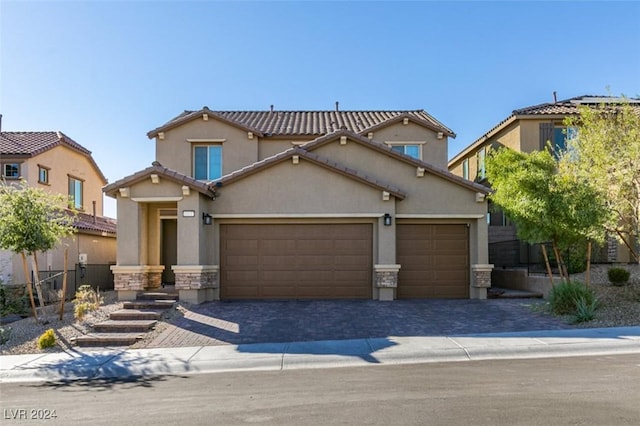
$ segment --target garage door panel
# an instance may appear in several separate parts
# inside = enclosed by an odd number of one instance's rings
[[[232,256],[228,256],[226,259],[227,264],[236,266],[249,265],[258,265],[258,256],[242,256],[234,255]]]
[[[296,241],[289,239],[273,239],[269,240],[260,240],[260,249],[265,250],[277,252],[295,252],[296,248]]]
[[[396,261],[402,266],[399,272],[397,294],[398,298],[467,298],[469,290],[469,259],[468,230],[466,225],[430,224],[397,224],[397,257]]]
[[[372,288],[372,224],[350,224],[224,225],[220,227],[221,269],[221,295],[222,299],[247,298],[371,298]],[[247,256],[246,250],[253,250],[257,256]]]

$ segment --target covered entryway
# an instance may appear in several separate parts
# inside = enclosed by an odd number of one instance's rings
[[[349,298],[372,299],[372,224],[220,224],[220,257],[221,299],[312,299]]]
[[[397,298],[469,298],[469,243],[468,228],[466,224],[398,224],[396,228],[397,242],[397,261],[401,266],[398,277]]]

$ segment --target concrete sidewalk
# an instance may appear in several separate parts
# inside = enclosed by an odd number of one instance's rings
[[[127,349],[86,350],[58,353],[19,355],[5,355],[0,357],[0,383],[17,382],[105,379],[168,375],[180,375],[229,371],[278,370],[415,363],[471,361],[497,359],[537,358],[640,353],[640,327],[529,331],[525,332],[432,336],[396,337],[283,343],[264,343],[218,346],[183,347],[133,350]]]

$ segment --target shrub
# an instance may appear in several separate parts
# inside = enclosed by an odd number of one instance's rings
[[[597,306],[597,302],[595,299],[590,303],[587,302],[585,298],[581,296],[576,301],[576,310],[573,319],[575,323],[587,322],[593,320]]]
[[[51,347],[55,345],[55,335],[54,330],[50,328],[50,329],[47,330],[39,337],[38,342],[38,348],[43,349]]]
[[[584,303],[587,305],[591,305],[595,303],[595,299],[593,291],[589,289],[583,284],[579,282],[572,281],[565,283],[561,283],[553,287],[549,296],[549,302],[553,313],[558,315],[575,314],[577,310],[577,305],[581,299],[584,299]]]
[[[5,316],[11,314],[15,314],[22,315],[26,314],[27,310],[27,300],[25,295],[18,297],[9,293],[4,286],[0,281],[0,315]]]
[[[81,320],[83,319],[86,313],[97,310],[103,302],[102,297],[89,285],[82,285],[75,294],[75,299],[73,300],[74,306],[74,315],[76,319]]]
[[[630,272],[622,268],[616,267],[608,269],[608,278],[610,282],[614,285],[620,286],[626,284],[629,280],[630,276]]]
[[[0,326],[0,344],[3,344],[10,340],[11,336],[11,333],[12,329],[10,328],[5,328]]]

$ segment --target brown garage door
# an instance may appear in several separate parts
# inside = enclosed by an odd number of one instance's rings
[[[264,224],[242,225],[224,225],[220,225],[221,264],[221,299],[272,299],[293,298],[308,299],[331,298],[372,298],[372,224],[296,224],[270,225]]]
[[[469,256],[468,229],[466,225],[452,225],[398,224],[396,228],[397,232],[397,261],[401,266],[398,278],[397,298],[469,298]]]

